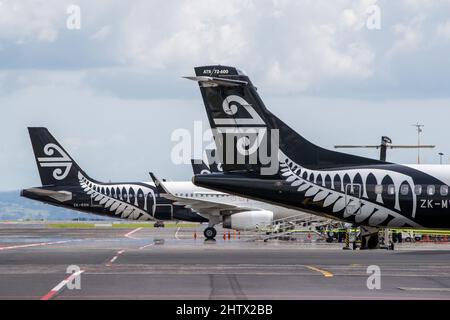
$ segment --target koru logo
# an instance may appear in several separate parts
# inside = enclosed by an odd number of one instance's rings
[[[222,101],[222,107],[224,114],[231,117],[215,118],[214,121],[217,126],[218,132],[229,136],[232,141],[234,136],[237,139],[236,144],[236,149],[240,155],[247,155],[254,154],[258,149],[267,131],[263,120],[250,103],[249,103],[243,98],[237,95],[229,95]],[[238,114],[239,108],[243,108],[249,117],[242,117]]]
[[[54,179],[59,180],[64,180],[69,173],[72,166],[72,161],[69,157],[58,145],[52,143],[46,144],[43,149],[44,154],[49,157],[42,157],[38,158],[39,165],[42,167],[46,167],[55,168],[53,171],[53,175]],[[55,150],[60,156],[55,155]]]
[[[231,116],[235,115],[238,111],[239,104],[247,111],[251,118],[217,118],[213,121],[218,125],[241,125],[258,126],[265,125],[264,121],[261,118],[252,106],[246,100],[239,96],[235,95],[230,95],[223,100],[222,106],[223,110],[227,115]]]

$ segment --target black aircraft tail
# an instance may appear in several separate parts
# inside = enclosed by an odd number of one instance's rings
[[[223,172],[222,165],[222,163],[218,157],[217,153],[215,149],[209,149],[205,151],[207,152],[206,153],[208,161],[209,168],[211,173],[219,173]]]
[[[280,151],[286,156],[298,164],[311,169],[323,169],[337,167],[349,167],[380,163],[379,161],[328,150],[318,147],[301,136],[269,111],[264,104],[248,76],[234,67],[218,66],[195,67],[196,76],[187,78],[198,82],[207,113],[210,125],[213,130],[216,144],[224,171],[247,171],[260,173],[268,175],[278,174],[278,160]],[[320,127],[320,119],[317,119],[318,130],[329,135],[328,129]],[[299,109],[294,116],[301,118],[303,113]],[[311,119],[304,119],[304,121],[311,121]]]
[[[80,172],[87,178],[88,177],[64,149],[50,133],[47,128],[37,127],[30,127],[28,129],[35,157],[42,184],[44,186],[69,185],[78,184],[79,180],[78,176]]]
[[[201,174],[218,173],[223,172],[222,168],[222,164],[220,163],[216,157],[216,150],[212,149],[207,149],[209,150],[205,150],[205,152],[207,156],[207,162],[206,164],[203,160],[197,159],[191,159],[192,168],[194,173],[194,175]]]
[[[195,159],[191,159],[191,163],[194,175],[205,174],[209,174],[211,173],[210,169],[203,160]]]

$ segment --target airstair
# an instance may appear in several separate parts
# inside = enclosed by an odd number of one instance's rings
[[[261,240],[266,241],[272,239],[283,238],[295,235],[295,234],[314,233],[322,237],[326,238],[326,233],[320,232],[317,229],[321,229],[325,230],[330,224],[332,220],[326,219],[319,219],[315,217],[305,217],[304,213],[297,215],[280,219],[274,220],[271,225],[258,229],[258,232],[254,240]]]

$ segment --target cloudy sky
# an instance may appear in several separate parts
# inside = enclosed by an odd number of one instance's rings
[[[412,123],[424,123],[423,143],[437,144],[437,149],[422,153],[423,163],[439,163],[438,151],[446,153],[445,162],[450,162],[450,16],[450,0],[291,0],[227,0],[158,1],[140,0],[121,1],[101,0],[92,1],[38,0],[0,0],[0,190],[13,190],[40,184],[26,128],[30,126],[46,126],[62,143],[76,161],[94,178],[101,180],[139,181],[148,179],[149,169],[168,179],[190,179],[190,166],[172,164],[170,153],[175,144],[171,140],[171,133],[180,127],[193,131],[195,120],[204,121],[204,130],[208,128],[202,102],[196,84],[182,79],[184,75],[193,75],[193,66],[209,64],[235,65],[247,72],[259,89],[259,93],[273,112],[313,142],[329,148],[336,144],[378,144],[381,135],[388,135],[397,143],[416,143],[416,135]],[[416,150],[391,151],[387,157],[394,162],[411,163],[416,162]],[[70,29],[73,25],[71,5],[78,5],[81,16],[80,29]],[[378,157],[376,150],[353,150],[356,154]],[[379,29],[375,27],[377,7],[380,13]]]

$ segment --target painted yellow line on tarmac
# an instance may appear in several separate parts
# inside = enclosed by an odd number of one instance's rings
[[[333,277],[333,274],[331,272],[324,270],[311,266],[305,266],[309,269],[320,273],[325,277]]]

